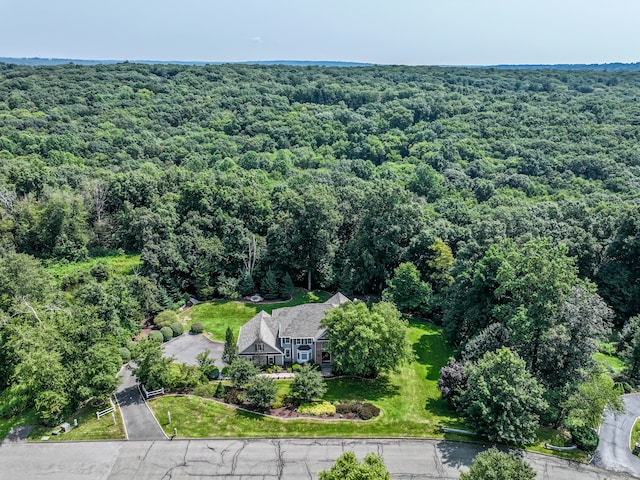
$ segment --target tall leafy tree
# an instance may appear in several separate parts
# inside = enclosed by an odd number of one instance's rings
[[[504,453],[494,447],[490,449],[480,453],[473,460],[470,467],[469,472],[462,472],[459,480],[535,480],[536,474],[530,465],[514,452]]]
[[[334,360],[334,368],[338,371],[348,374],[365,377],[376,377],[382,372],[396,369],[413,356],[407,337],[407,324],[393,304],[383,302],[373,305],[370,309],[362,302],[344,304],[338,308],[329,310],[322,321],[322,325],[327,328],[329,339],[327,349]]]
[[[358,461],[353,451],[347,451],[337,459],[334,465],[328,470],[321,471],[319,474],[319,480],[343,480],[347,479],[370,480],[391,480],[391,476],[386,467],[381,457],[372,453],[368,453],[365,457],[362,463]]]
[[[539,422],[539,414],[548,406],[543,399],[544,389],[526,369],[525,361],[506,347],[495,352],[486,353],[476,364],[470,364],[467,369],[468,378],[466,388],[458,401],[461,409],[473,429],[486,436],[492,441],[517,444],[530,443],[534,440]]]
[[[238,351],[236,341],[233,332],[229,326],[228,326],[225,333],[225,340],[223,352],[222,357],[222,361],[230,366],[237,357]]]

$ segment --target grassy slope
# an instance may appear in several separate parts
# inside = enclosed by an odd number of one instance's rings
[[[227,326],[231,327],[236,339],[237,338],[240,327],[263,309],[269,314],[273,309],[298,305],[306,303],[315,303],[327,301],[331,295],[326,292],[320,291],[308,292],[298,289],[290,301],[270,304],[253,304],[235,301],[217,301],[198,304],[183,312],[179,316],[182,322],[188,325],[197,321],[202,322],[209,337],[215,340],[224,341]]]
[[[85,262],[67,263],[57,263],[47,267],[46,270],[57,280],[76,272],[89,271],[94,265],[102,261],[106,263],[110,272],[116,275],[127,275],[133,273],[133,269],[141,264],[139,255],[121,255],[119,256],[95,257]]]
[[[461,425],[454,412],[441,400],[436,384],[439,370],[446,362],[451,352],[443,337],[441,329],[418,321],[411,323],[409,335],[417,357],[416,361],[403,367],[399,372],[374,380],[348,379],[336,379],[328,381],[328,390],[324,398],[331,401],[351,398],[371,401],[382,409],[381,417],[368,422],[354,421],[326,421],[302,419],[284,421],[241,411],[215,402],[195,397],[163,397],[150,402],[150,406],[162,423],[166,423],[167,410],[172,412],[172,425],[162,425],[169,434],[175,426],[180,437],[282,437],[286,436],[303,437],[372,437],[383,436],[442,437],[437,428],[440,424]],[[282,391],[286,390],[286,385],[283,381],[279,386]]]
[[[631,434],[630,439],[630,446],[631,450],[633,450],[635,445],[635,443],[640,443],[640,419],[638,419],[634,424]]]
[[[29,410],[16,416],[12,417],[8,419],[0,417],[0,441],[4,438],[14,426],[37,425],[37,419],[34,410]]]
[[[73,426],[73,419],[78,419],[78,427],[74,428],[69,432],[55,436],[50,436],[50,440],[63,441],[95,440],[114,439],[125,439],[125,433],[122,419],[117,405],[115,413],[116,422],[115,426],[112,417],[109,413],[98,420],[96,416],[96,412],[107,408],[108,406],[96,408],[88,405],[68,417],[66,421]],[[36,427],[29,437],[29,440],[36,441],[40,440],[43,435],[50,435],[52,428]]]

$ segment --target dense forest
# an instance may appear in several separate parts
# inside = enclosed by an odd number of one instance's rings
[[[200,299],[233,298],[276,284],[288,283],[375,298],[416,276],[422,301],[407,300],[404,309],[443,324],[460,357],[472,361],[501,346],[510,346],[525,361],[527,370],[545,386],[550,404],[569,398],[590,375],[591,355],[611,328],[628,325],[618,347],[629,358],[631,377],[640,363],[640,321],[629,322],[640,310],[640,77],[632,72],[389,67],[342,68],[232,65],[193,66],[121,64],[116,65],[32,67],[0,64],[0,343],[0,385],[6,415],[35,404],[44,410],[58,404],[60,409],[113,387],[117,352],[137,330],[141,321],[190,293]],[[117,252],[141,255],[142,267],[134,276],[109,278],[97,267],[88,276],[52,282],[43,267]],[[546,418],[557,424],[565,413],[552,411]]]

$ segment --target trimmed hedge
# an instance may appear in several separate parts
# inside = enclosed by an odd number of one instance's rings
[[[204,326],[202,322],[196,322],[192,324],[190,328],[190,332],[193,334],[200,334],[203,332],[204,328]]]
[[[161,332],[157,330],[152,330],[148,336],[148,339],[156,341],[161,344],[164,340],[164,336]]]
[[[125,347],[121,347],[119,350],[119,353],[121,357],[123,362],[126,363],[130,361],[131,359],[131,353],[129,349]]]
[[[161,333],[165,342],[168,341],[173,338],[173,330],[169,327],[162,327],[160,330]]]
[[[176,337],[182,335],[184,332],[184,326],[179,322],[175,322],[170,325],[170,327],[173,332],[173,336]]]

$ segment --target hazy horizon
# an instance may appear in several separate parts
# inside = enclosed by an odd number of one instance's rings
[[[640,42],[640,32],[634,24],[640,13],[640,3],[631,0],[589,1],[566,0],[560,3],[544,0],[533,2],[452,0],[448,2],[425,0],[372,1],[354,0],[348,3],[331,0],[301,4],[293,0],[216,2],[186,0],[177,7],[173,2],[140,0],[131,4],[122,0],[96,4],[78,0],[60,0],[54,3],[31,0],[4,2],[5,24],[0,32],[0,56],[23,58],[57,58],[87,60],[132,60],[204,62],[289,61],[325,61],[415,65],[583,64],[634,63],[640,60],[636,47]]]

